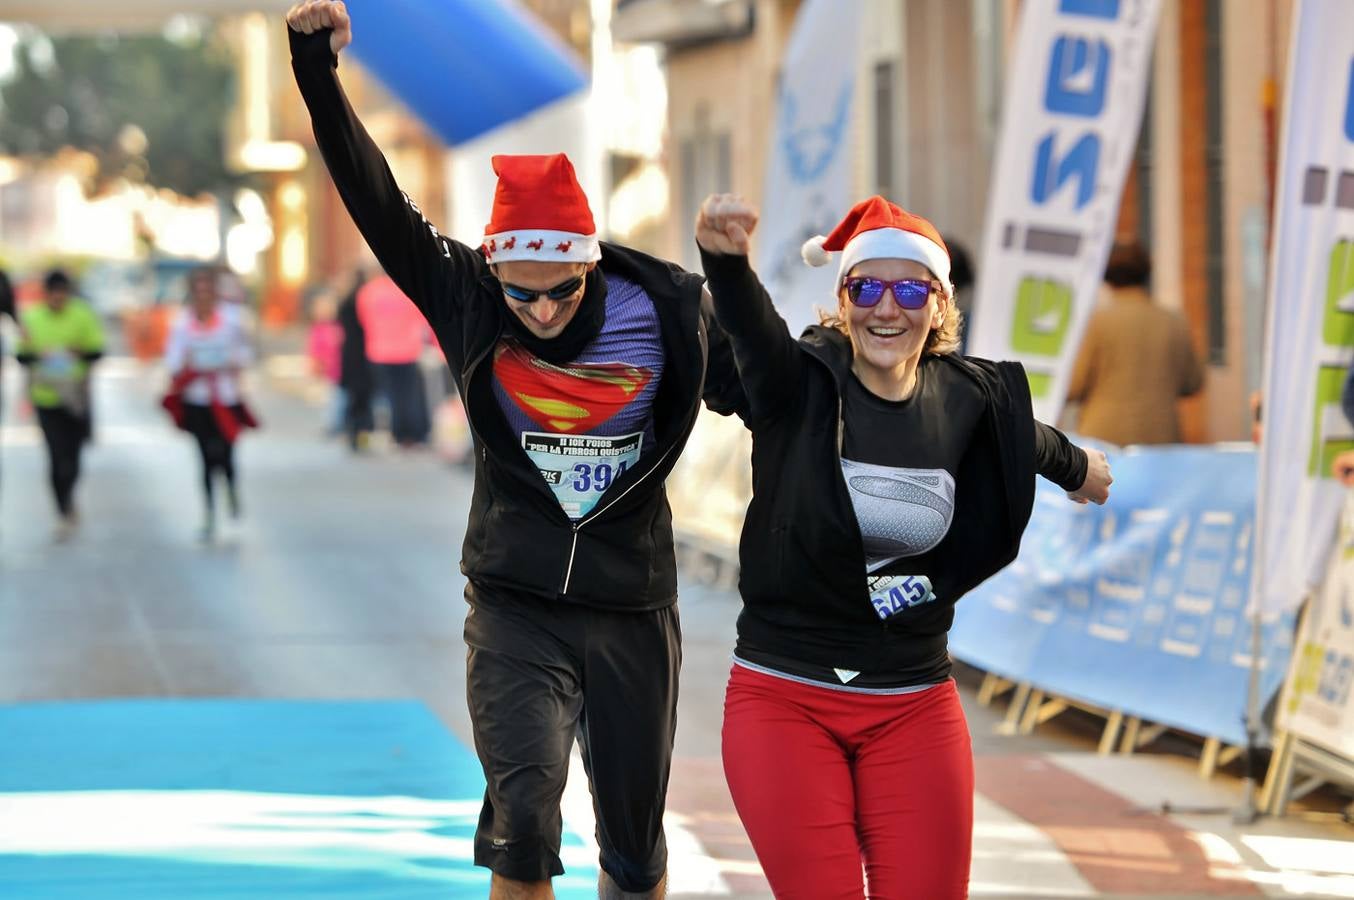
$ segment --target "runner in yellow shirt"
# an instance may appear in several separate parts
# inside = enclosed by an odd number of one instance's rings
[[[79,475],[81,450],[89,434],[89,380],[91,364],[102,356],[105,341],[98,317],[85,301],[74,296],[71,278],[61,270],[50,271],[44,281],[44,301],[21,311],[22,334],[16,358],[29,372],[29,395],[43,433],[48,452],[51,484],[61,520],[57,537],[64,540],[72,534],[78,521],[73,495]]]

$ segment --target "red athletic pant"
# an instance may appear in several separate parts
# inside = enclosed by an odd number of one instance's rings
[[[778,900],[904,900],[947,900],[966,897],[971,857],[974,781],[971,741],[955,685],[951,681],[925,691],[900,695],[859,694],[795,682],[734,665],[726,694],[723,740],[724,768],[735,806]]]

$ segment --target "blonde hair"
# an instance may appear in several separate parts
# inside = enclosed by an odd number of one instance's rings
[[[931,330],[928,335],[922,351],[923,355],[942,355],[957,352],[960,347],[963,323],[963,315],[958,308],[957,293],[949,296],[944,318],[940,326]],[[849,338],[850,334],[845,318],[840,314],[840,299],[838,311],[829,311],[816,306],[820,325],[838,330]]]

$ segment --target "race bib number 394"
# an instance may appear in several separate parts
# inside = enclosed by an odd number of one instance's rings
[[[522,436],[523,448],[536,465],[566,514],[572,519],[583,518],[593,509],[605,491],[626,471],[638,462],[642,450],[643,432],[611,437],[524,432]]]

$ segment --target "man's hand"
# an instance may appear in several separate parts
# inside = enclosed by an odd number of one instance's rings
[[[351,22],[344,3],[337,0],[307,0],[293,6],[287,14],[286,19],[290,29],[309,35],[327,28],[334,30],[330,38],[330,49],[336,57],[344,47],[350,45],[352,38]]]
[[[1069,499],[1082,504],[1092,502],[1102,506],[1109,498],[1109,488],[1113,481],[1106,455],[1101,450],[1090,448],[1081,448],[1087,457],[1087,472],[1081,487],[1072,492],[1068,492]]]
[[[739,196],[728,194],[712,194],[702,203],[696,223],[695,236],[700,247],[708,252],[731,255],[747,255],[750,247],[750,236],[759,221],[756,208]]]

